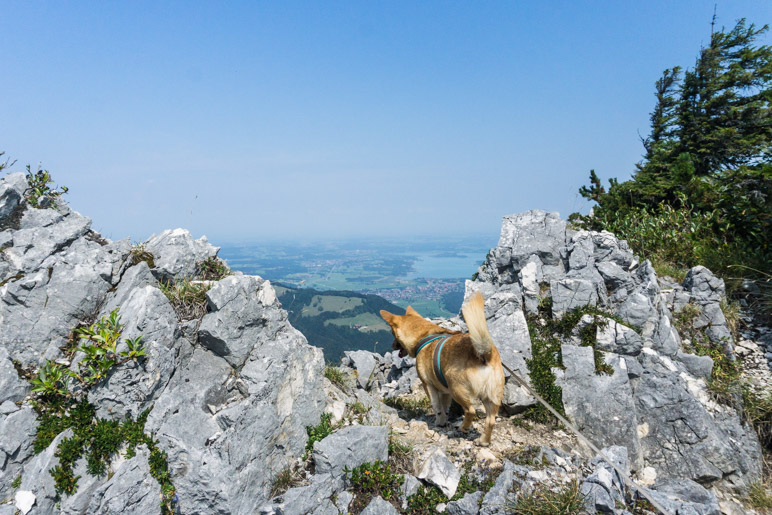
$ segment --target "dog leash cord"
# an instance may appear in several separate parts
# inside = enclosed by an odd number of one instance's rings
[[[613,468],[624,482],[627,487],[638,492],[656,509],[661,513],[665,515],[673,515],[666,510],[654,499],[646,492],[632,481],[630,477],[607,458],[604,453],[587,438],[569,421],[550,405],[510,368],[502,363],[502,365],[512,376],[522,386],[547,409],[578,437],[584,443],[594,452],[602,457],[602,459]]]

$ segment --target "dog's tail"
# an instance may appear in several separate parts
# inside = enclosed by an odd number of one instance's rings
[[[487,326],[484,310],[484,301],[481,294],[477,291],[462,308],[462,314],[468,328],[475,352],[478,356],[486,362],[490,359],[493,346],[493,341]]]

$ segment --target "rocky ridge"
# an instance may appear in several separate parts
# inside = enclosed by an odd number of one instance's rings
[[[35,209],[25,201],[26,182],[23,174],[10,174],[0,181],[0,451],[0,513],[154,513],[164,493],[152,476],[151,450],[142,444],[132,458],[117,452],[110,457],[107,474],[87,474],[85,457],[77,461],[78,488],[71,496],[58,493],[50,471],[61,461],[60,444],[73,436],[71,428],[57,435],[43,451],[34,453],[39,416],[28,378],[49,361],[76,371],[84,356],[71,352],[75,330],[119,309],[123,338],[143,337],[145,356],[114,367],[84,394],[101,419],[120,420],[147,416],[145,428],[166,456],[175,494],[171,508],[178,513],[343,513],[394,513],[404,509],[432,484],[447,496],[437,507],[451,513],[502,513],[530,492],[576,484],[588,512],[624,513],[639,501],[607,464],[581,449],[570,434],[552,427],[521,422],[516,414],[535,404],[532,397],[508,379],[505,416],[497,424],[491,449],[481,449],[449,428],[434,427],[433,418],[388,407],[381,399],[418,398],[419,384],[412,359],[363,352],[349,353],[343,365],[353,376],[337,385],[325,378],[322,354],[290,325],[268,280],[237,273],[206,283],[206,312],[200,319],[180,320],[164,290],[168,284],[196,278],[198,264],[217,255],[218,248],[179,229],[151,237],[143,246],[153,256],[152,264],[140,259],[129,241],[110,242],[91,230],[91,222],[58,199],[55,208]],[[647,262],[640,263],[614,235],[571,230],[557,215],[534,211],[505,218],[499,243],[466,290],[484,292],[489,326],[505,362],[527,379],[533,352],[526,315],[538,315],[549,298],[555,318],[587,305],[601,306],[611,317],[601,323],[585,314],[573,335],[562,337],[563,369],[555,369],[566,413],[616,464],[636,478],[672,513],[716,513],[742,510],[737,500],[761,474],[759,442],[733,408],[717,403],[705,388],[713,360],[687,352],[672,320],[685,305],[696,305],[700,315],[691,320],[730,355],[736,347],[719,308],[724,285],[706,269],[694,268],[683,285],[663,284]],[[345,471],[379,460],[391,460],[405,475],[396,497],[364,499]],[[597,375],[592,348],[581,346],[581,328],[596,327],[596,342],[613,374]],[[307,428],[317,426],[324,412],[336,431],[314,443],[306,456]],[[276,495],[280,478],[291,471],[290,489]],[[463,329],[462,319],[439,322]],[[465,495],[452,500],[461,487]]]

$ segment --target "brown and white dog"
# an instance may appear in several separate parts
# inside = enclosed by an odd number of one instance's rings
[[[470,333],[463,333],[442,328],[420,316],[415,310],[408,306],[405,315],[400,316],[381,310],[380,314],[391,327],[395,339],[394,348],[400,350],[400,355],[408,354],[416,359],[417,372],[434,409],[437,425],[446,426],[451,397],[464,409],[464,418],[460,431],[468,431],[475,417],[475,401],[481,401],[486,411],[485,427],[478,443],[485,446],[490,444],[492,430],[502,402],[505,379],[499,353],[493,342],[486,323],[483,296],[478,292],[461,309]]]

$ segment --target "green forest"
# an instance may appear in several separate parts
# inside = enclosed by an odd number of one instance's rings
[[[571,221],[582,228],[611,231],[628,242],[636,253],[651,260],[659,274],[682,280],[688,268],[699,264],[706,266],[726,280],[730,294],[743,297],[765,317],[770,317],[772,290],[772,163],[770,159],[772,135],[772,47],[757,43],[769,26],[757,27],[741,19],[730,29],[716,27],[714,17],[708,45],[700,48],[694,66],[686,69],[677,66],[665,70],[655,83],[655,104],[650,116],[651,127],[648,135],[642,138],[644,153],[630,180],[622,182],[612,178],[605,187],[594,170],[590,170],[590,185],[580,188],[580,194],[596,203],[590,215],[572,214]]]
[[[368,295],[347,291],[320,291],[308,288],[298,289],[277,283],[276,289],[283,308],[287,310],[291,324],[305,335],[310,344],[321,348],[327,361],[337,363],[347,350],[366,350],[381,353],[390,352],[394,336],[384,322],[382,330],[363,330],[352,328],[348,323],[336,324],[335,322],[369,314],[371,318],[380,318],[379,311],[383,309],[395,313],[403,313],[404,310],[376,295]]]

